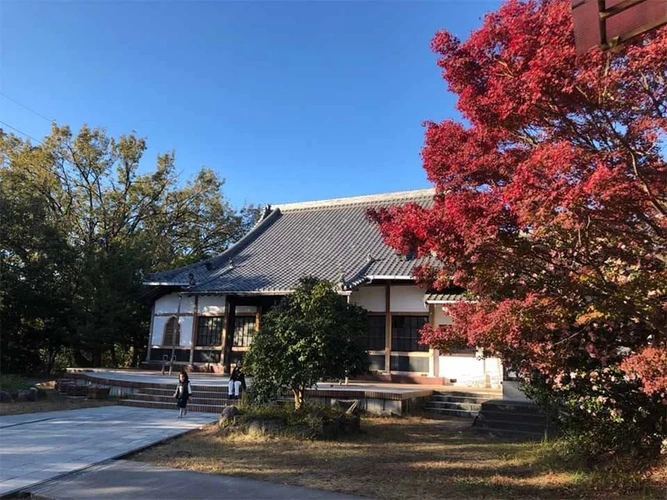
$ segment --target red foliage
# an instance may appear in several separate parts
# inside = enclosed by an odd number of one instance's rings
[[[667,164],[664,153],[667,124],[667,28],[662,28],[614,52],[591,51],[578,57],[575,53],[569,0],[507,0],[498,11],[487,15],[481,28],[463,42],[447,32],[438,32],[431,44],[450,90],[458,95],[458,106],[468,125],[446,120],[441,123],[428,122],[422,154],[424,167],[438,194],[431,209],[412,206],[375,211],[371,215],[380,225],[385,241],[399,251],[436,256],[440,265],[417,272],[420,279],[436,289],[452,282],[475,293],[481,301],[453,306],[454,325],[441,330],[425,330],[423,340],[442,349],[462,344],[479,346],[529,370],[538,370],[548,376],[576,363],[619,363],[627,349],[636,352],[656,339],[662,346],[667,335],[667,313],[664,308],[667,291]]]
[[[667,349],[650,346],[643,349],[639,352],[628,357],[621,364],[621,368],[626,372],[639,378],[642,384],[643,391],[649,395],[653,395],[658,394],[667,405]]]

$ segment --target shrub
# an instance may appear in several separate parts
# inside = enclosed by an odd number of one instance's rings
[[[304,403],[306,389],[322,379],[339,379],[367,370],[368,356],[362,342],[367,327],[365,309],[348,303],[333,288],[330,282],[313,278],[303,278],[291,295],[285,297],[263,317],[261,328],[255,335],[253,343],[245,359],[247,369],[253,378],[251,394],[256,403],[274,400],[283,388],[287,388],[293,392],[295,408]]]

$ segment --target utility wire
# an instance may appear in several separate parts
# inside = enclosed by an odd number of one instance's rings
[[[23,104],[15,99],[0,91],[0,95],[5,98],[15,103],[45,120],[51,123],[56,120],[48,118],[42,114],[38,112],[24,104]]]
[[[0,124],[4,125],[9,128],[31,139],[37,143],[41,145],[41,141],[38,140],[31,136],[12,126],[6,123],[7,122],[0,121]]]

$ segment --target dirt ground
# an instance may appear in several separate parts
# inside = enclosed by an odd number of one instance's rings
[[[376,498],[393,500],[463,498],[552,498],[666,498],[667,478],[664,467],[651,476],[604,471],[571,470],[563,466],[556,466],[544,456],[544,445],[538,442],[516,441],[479,435],[472,432],[470,420],[434,420],[411,417],[407,418],[363,418],[361,435],[339,441],[306,441],[283,437],[261,438],[244,435],[223,436],[214,425],[137,454],[133,459],[176,468],[246,477],[258,480],[311,487]]]

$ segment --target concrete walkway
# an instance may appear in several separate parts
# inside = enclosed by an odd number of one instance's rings
[[[29,491],[36,496],[57,500],[112,500],[121,499],[144,500],[192,500],[215,499],[250,500],[356,500],[356,497],[325,491],[212,474],[206,474],[155,466],[145,463],[121,460],[106,463],[44,484]]]
[[[127,454],[216,421],[218,415],[205,413],[189,413],[185,419],[177,419],[177,410],[159,410],[119,406],[106,406],[97,408],[7,416],[0,417],[0,496],[26,489],[42,482]]]

